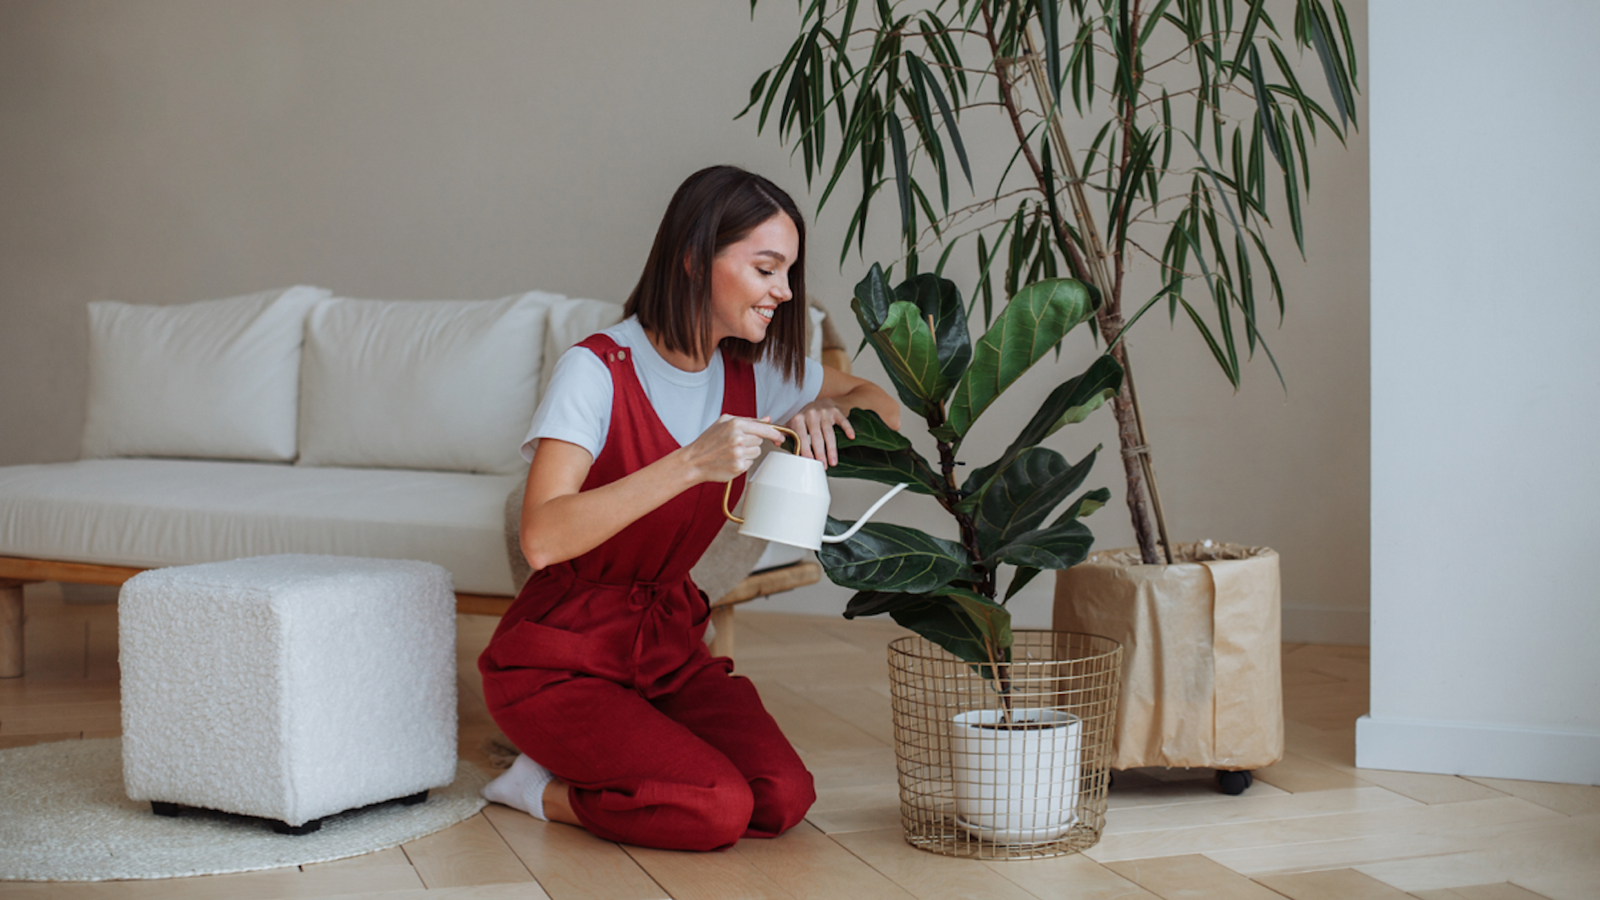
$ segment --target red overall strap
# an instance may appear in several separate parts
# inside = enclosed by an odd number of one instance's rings
[[[721,511],[723,484],[706,483],[685,491],[633,523],[594,550],[574,561],[575,574],[586,580],[605,583],[672,583],[684,579],[726,521]],[[633,473],[679,448],[647,397],[633,365],[631,350],[598,333],[579,344],[597,355],[610,371],[613,388],[612,414],[605,444],[590,470],[582,488],[588,491]],[[751,417],[755,414],[754,374],[751,366],[722,354],[724,374],[723,414]],[[743,477],[735,483],[734,499],[743,491]]]

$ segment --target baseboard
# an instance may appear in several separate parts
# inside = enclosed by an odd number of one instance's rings
[[[1580,784],[1600,784],[1600,733],[1556,731],[1367,716],[1357,720],[1356,765],[1361,768]]]
[[[1364,608],[1286,606],[1282,607],[1282,633],[1284,641],[1300,643],[1355,645],[1368,645],[1370,641],[1370,612]]]

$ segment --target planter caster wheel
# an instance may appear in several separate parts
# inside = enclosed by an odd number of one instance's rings
[[[1253,772],[1249,770],[1236,771],[1221,770],[1217,771],[1217,779],[1221,792],[1227,795],[1234,796],[1241,794],[1253,784]]]

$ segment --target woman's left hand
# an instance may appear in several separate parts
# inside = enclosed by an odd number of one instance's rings
[[[837,465],[838,459],[834,426],[841,427],[848,438],[855,438],[855,433],[848,419],[848,411],[833,399],[819,399],[807,405],[786,423],[787,427],[796,432],[799,437],[798,451],[801,456],[822,460],[827,466]]]

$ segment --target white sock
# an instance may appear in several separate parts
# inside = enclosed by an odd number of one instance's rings
[[[545,788],[554,778],[549,771],[525,755],[519,755],[509,769],[482,789],[481,794],[487,800],[517,809],[541,820],[546,820],[542,796]]]

